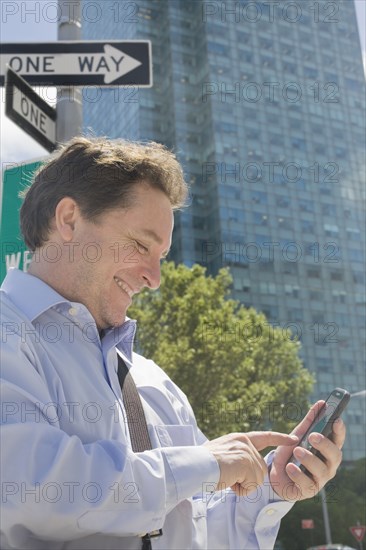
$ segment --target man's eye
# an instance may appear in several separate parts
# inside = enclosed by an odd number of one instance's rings
[[[136,246],[139,253],[142,254],[147,254],[149,250],[148,249],[147,247],[138,242],[136,242]]]

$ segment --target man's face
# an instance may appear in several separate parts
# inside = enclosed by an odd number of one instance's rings
[[[71,300],[82,303],[86,306],[94,318],[99,329],[103,329],[120,325],[125,321],[126,312],[132,301],[132,296],[145,287],[156,289],[160,284],[160,260],[169,252],[173,227],[173,212],[169,200],[164,193],[141,183],[136,192],[136,204],[128,209],[117,208],[103,214],[96,224],[79,217],[75,225],[73,242],[69,246],[74,248],[74,258],[68,269],[69,276],[64,296]]]

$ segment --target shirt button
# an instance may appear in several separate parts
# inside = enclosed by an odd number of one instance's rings
[[[275,509],[271,508],[267,510],[266,513],[266,514],[270,516],[274,514],[275,513]]]
[[[73,316],[77,315],[78,312],[77,308],[73,307],[71,307],[68,312],[69,314]]]

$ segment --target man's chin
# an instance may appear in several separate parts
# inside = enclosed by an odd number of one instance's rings
[[[114,318],[110,320],[109,328],[117,328],[123,324],[126,320],[126,312],[122,313],[124,314],[119,314],[114,317]]]
[[[99,331],[106,331],[106,330],[120,327],[126,320],[126,313],[122,314],[121,313],[113,317],[106,319],[101,320],[100,323],[97,323],[97,327]]]

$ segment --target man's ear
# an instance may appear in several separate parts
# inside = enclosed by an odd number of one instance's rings
[[[69,242],[73,240],[74,234],[75,224],[76,220],[79,215],[79,209],[75,200],[70,197],[63,197],[59,202],[56,207],[55,213],[54,224],[56,230],[59,234],[61,238],[65,242]]]

